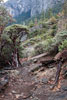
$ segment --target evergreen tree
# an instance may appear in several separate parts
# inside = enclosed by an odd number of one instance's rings
[[[67,19],[67,0],[64,0],[63,10],[64,12],[64,17],[66,17]]]
[[[2,37],[2,43],[4,44],[1,49],[1,58],[4,58],[2,60],[7,62],[11,64],[9,65],[12,65],[14,67],[18,67],[20,63],[19,58],[19,52],[21,52],[21,49],[20,48],[22,36],[26,34],[27,32],[28,34],[27,29],[28,28],[21,26],[23,25],[19,25],[15,24],[16,25],[13,25],[6,27],[3,33],[1,39]]]

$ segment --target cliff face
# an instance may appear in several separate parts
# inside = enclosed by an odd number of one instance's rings
[[[37,14],[41,13],[42,10],[46,11],[47,8],[51,8],[56,4],[60,2],[63,2],[65,0],[8,0],[5,4],[7,8],[13,16],[17,16],[22,13],[28,13],[26,12],[30,11],[30,15],[33,16]]]
[[[9,0],[9,1],[5,3],[5,4],[7,8],[9,12],[10,10],[10,13],[14,16],[16,16],[24,12],[26,12],[30,10],[31,9],[30,4],[31,0]]]

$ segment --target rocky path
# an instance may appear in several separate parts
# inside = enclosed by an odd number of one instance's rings
[[[61,88],[56,91],[53,91],[49,88],[51,88],[51,85],[50,80],[52,79],[53,82],[54,80],[54,79],[56,71],[56,67],[48,68],[41,68],[35,71],[36,72],[31,72],[31,70],[35,67],[39,66],[38,62],[37,64],[32,63],[34,64],[28,65],[27,65],[24,67],[12,70],[8,70],[10,76],[10,80],[8,85],[4,92],[2,93],[0,93],[0,100],[67,100],[67,80],[65,79],[61,80]]]

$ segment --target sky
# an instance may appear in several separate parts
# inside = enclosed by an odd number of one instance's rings
[[[4,2],[8,1],[9,0],[4,0]]]

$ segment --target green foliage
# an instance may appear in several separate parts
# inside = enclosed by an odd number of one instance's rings
[[[56,18],[54,16],[50,18],[50,23],[52,24],[56,24],[57,22]]]
[[[34,25],[33,21],[31,20],[29,23],[29,27],[32,28]]]
[[[59,44],[59,51],[61,51],[65,49],[67,49],[67,40],[64,40],[61,44],[60,46]]]
[[[52,9],[51,8],[47,9],[47,10],[45,14],[46,19],[47,18],[51,18],[53,16]]]
[[[14,25],[13,25],[6,27],[2,35],[1,36],[1,41],[2,39],[1,43],[4,44],[2,49],[1,52],[1,58],[5,57],[4,58],[3,60],[11,61],[12,57],[12,53],[15,52],[16,48],[17,49],[20,57],[22,57],[22,52],[23,48],[21,46],[21,39],[23,35],[23,32],[26,32],[27,34],[28,30],[26,26],[24,26],[16,24]]]
[[[29,17],[30,19],[26,21],[26,22],[29,27],[27,28],[26,26],[15,24],[16,25],[12,25],[8,27],[6,27],[1,37],[3,43],[4,41],[5,43],[5,45],[2,50],[2,59],[4,56],[4,59],[9,60],[11,60],[12,53],[16,47],[18,49],[20,57],[28,57],[28,53],[29,54],[31,49],[30,48],[28,52],[28,48],[25,47],[32,46],[34,47],[34,50],[31,51],[31,56],[37,55],[48,51],[49,52],[53,50],[54,51],[55,51],[55,47],[57,46],[59,47],[59,51],[67,48],[67,31],[64,31],[57,33],[57,20],[58,18],[56,14],[57,13],[61,10],[58,9],[61,7],[57,6],[56,9],[50,8],[52,9],[48,9],[45,13],[45,15],[43,11],[42,13],[37,15],[37,16],[32,17],[31,19],[30,16],[30,10],[28,13],[24,13],[20,15],[18,16],[20,17],[16,17],[17,21],[16,23],[21,23],[27,19],[27,17],[28,19]],[[21,31],[25,31],[28,32],[28,29],[29,28],[33,29],[35,31],[31,31],[28,36],[30,38],[22,44],[20,40],[21,40],[22,33],[21,35],[19,34]],[[6,9],[1,7],[2,11],[7,14],[7,15],[5,15],[5,19],[3,16],[0,16],[0,21],[1,23],[0,24],[4,24],[2,22],[7,23],[9,19],[8,16],[8,13],[6,13],[7,12],[3,10]],[[38,22],[37,25],[36,27],[35,25],[35,19],[36,17]],[[13,46],[13,39],[15,39],[16,37],[15,46]],[[57,10],[55,13],[54,11],[57,9]],[[40,24],[41,26],[41,27],[39,26]],[[60,6],[60,3],[59,4]]]
[[[44,46],[41,42],[35,45],[35,55],[36,55],[40,54],[44,52]]]
[[[36,30],[32,32],[29,33],[29,38],[31,38],[38,35],[39,33],[40,35],[40,29]]]
[[[2,39],[7,41],[11,41],[11,43],[13,39],[16,39],[16,43],[17,42],[21,41],[21,39],[23,35],[23,31],[27,33],[28,33],[28,28],[25,26],[19,24],[16,24],[9,26],[5,28],[3,34],[2,35]]]
[[[24,29],[28,30],[27,26],[26,26],[19,24],[13,24],[13,25],[6,27],[4,31],[12,31],[10,32],[14,31],[12,32],[16,31],[20,31],[17,29]]]
[[[63,11],[64,9],[64,16],[67,17],[67,0],[64,0]]]
[[[42,22],[42,27],[48,29],[48,24],[44,22]]]
[[[46,40],[45,43],[45,49],[44,47],[45,51],[46,51],[50,52],[53,48],[52,43],[53,45],[54,41],[53,38],[50,38]]]
[[[10,61],[11,60],[11,56],[13,49],[14,48],[11,48],[10,44],[8,44],[4,46],[1,53],[1,58],[4,57],[3,61],[4,60]]]
[[[22,45],[25,47],[29,46],[34,45],[42,40],[43,37],[40,35],[41,36],[37,35],[36,37],[32,38],[29,39],[25,41]]]
[[[48,51],[48,52],[54,51],[55,52],[55,47],[59,46],[59,50],[66,49],[67,48],[67,40],[66,39],[67,39],[67,31],[64,31],[56,34],[56,36],[53,38],[50,37],[50,38],[48,37],[45,41],[41,42],[40,43],[36,45],[35,50],[37,51],[35,52],[36,54],[43,53],[43,52]],[[60,45],[62,43],[62,45]],[[62,42],[63,41],[63,42]],[[60,46],[59,45],[60,45]]]
[[[52,42],[53,44],[53,39],[51,38],[49,39],[47,39],[36,44],[35,47],[35,55],[37,55],[45,52],[46,50],[46,52],[51,50],[52,49],[51,46]]]
[[[8,25],[8,23],[11,19],[6,9],[4,9],[6,8],[0,5],[0,26],[6,26],[7,23]]]
[[[48,39],[48,37],[52,37],[55,36],[56,30],[54,29],[49,29],[45,35],[45,38]]]
[[[65,31],[62,31],[56,34],[55,39],[57,44],[59,44],[66,39],[67,39],[67,31],[63,30]]]
[[[57,24],[54,24],[52,27],[52,34],[50,35],[55,36],[56,35],[58,27],[57,28]]]
[[[54,24],[52,27],[52,29],[57,29],[57,24]]]
[[[45,19],[45,13],[46,12],[42,11],[40,18],[42,21]]]
[[[47,30],[46,28],[41,28],[43,29],[37,29],[34,31],[30,33],[29,34],[29,38],[32,38],[39,35],[45,34]]]
[[[67,33],[67,31],[62,31],[62,32],[55,34],[57,35],[53,38],[49,39],[48,40],[46,48],[46,51],[50,51],[54,50],[55,52],[55,49],[53,48],[57,47],[65,40],[64,44],[65,43],[64,45],[66,46]],[[64,47],[63,46],[63,48],[64,48]]]

